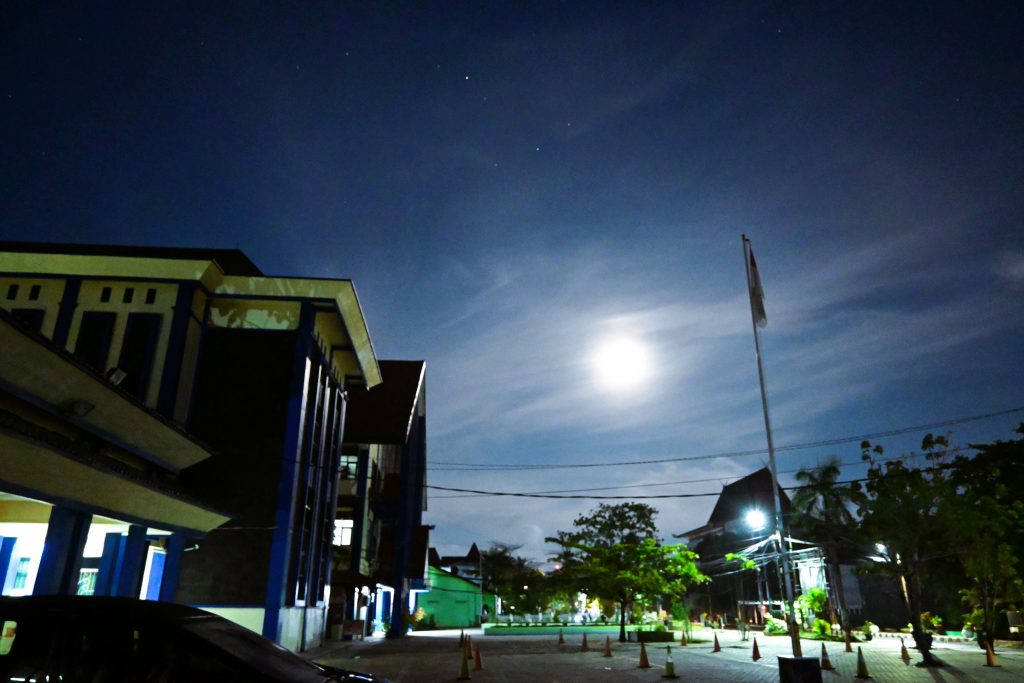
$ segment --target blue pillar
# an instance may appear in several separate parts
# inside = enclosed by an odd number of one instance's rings
[[[104,537],[103,549],[99,564],[94,596],[108,596],[113,594],[114,579],[116,571],[118,558],[121,547],[121,533],[107,533]]]
[[[301,309],[294,351],[287,410],[287,418],[283,448],[267,580],[263,629],[262,634],[276,643],[279,639],[280,610],[285,603],[286,592],[295,588],[287,585],[292,556],[295,497],[301,441],[304,429],[306,401],[310,370],[310,355],[315,316],[315,311],[310,303],[304,302]]]
[[[82,556],[92,515],[55,505],[51,511],[40,564],[32,594],[41,595],[76,595]]]
[[[134,525],[130,525],[127,536],[121,536],[121,545],[118,555],[112,590],[112,595],[124,597],[139,597],[146,553],[148,546],[145,527]]]
[[[196,288],[195,284],[179,283],[176,301],[173,308],[173,313],[168,341],[168,348],[165,354],[165,362],[160,383],[157,405],[157,410],[166,417],[173,420],[182,370],[189,325],[192,314],[192,304]]]
[[[158,599],[164,602],[175,602],[186,539],[183,535],[175,533],[168,538],[165,546],[166,554],[162,579]]]
[[[14,537],[4,537],[0,536],[0,590],[5,584],[8,571],[11,561],[13,550],[17,539]]]
[[[65,283],[64,293],[60,302],[52,340],[53,344],[60,349],[66,349],[79,294],[81,283],[81,278],[68,278]]]

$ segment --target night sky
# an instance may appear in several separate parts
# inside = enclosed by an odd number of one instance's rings
[[[268,274],[353,278],[380,358],[427,359],[430,485],[486,490],[543,491],[620,486],[594,495],[651,495],[710,492],[765,463],[764,454],[617,467],[480,471],[445,464],[572,465],[683,457],[765,448],[740,234],[752,237],[766,294],[768,325],[762,336],[777,444],[785,446],[1024,407],[1024,34],[1024,5],[1014,2],[652,3],[590,2],[324,3],[116,3],[4,3],[0,9],[0,237],[5,239],[241,248]],[[598,501],[467,497],[433,489],[426,520],[442,555],[497,541],[524,544],[523,553],[540,560],[549,554],[543,540]],[[593,354],[612,338],[647,349],[646,380],[611,391],[597,380]],[[654,500],[665,536],[704,524],[714,497]],[[1009,438],[1024,412],[948,426],[954,443]],[[779,453],[779,470],[790,472],[833,453],[850,463],[860,456],[855,443]],[[880,440],[892,455],[914,448],[922,433]]]

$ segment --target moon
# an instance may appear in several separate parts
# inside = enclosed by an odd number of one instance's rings
[[[628,336],[617,336],[603,341],[597,347],[591,358],[591,364],[596,381],[603,389],[620,391],[637,389],[645,385],[652,373],[652,361],[649,349],[640,339]]]

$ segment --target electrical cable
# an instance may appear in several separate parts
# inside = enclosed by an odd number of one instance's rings
[[[485,471],[569,469],[658,464],[673,462],[694,461],[733,457],[740,457],[767,454],[767,448],[657,459],[555,465],[551,464],[516,465],[515,464],[461,463],[444,461],[431,461],[430,466],[431,471]],[[815,448],[899,435],[951,426],[1020,412],[1024,412],[1024,405],[999,411],[882,431],[779,446],[775,448],[776,453]]]

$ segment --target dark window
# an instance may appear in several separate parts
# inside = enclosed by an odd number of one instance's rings
[[[123,303],[132,303],[134,296],[134,288],[129,287],[124,290],[123,297]]]
[[[45,313],[44,309],[21,309],[11,309],[11,315],[25,326],[37,333],[40,333]]]
[[[159,314],[129,314],[118,367],[127,374],[119,387],[140,399],[144,398],[148,386],[157,344],[161,318]]]
[[[106,363],[112,339],[116,314],[101,312],[85,312],[82,317],[74,353],[81,361],[98,372],[103,373],[106,369]]]
[[[41,286],[37,284],[31,286],[29,296],[29,300],[34,300],[32,301],[38,300],[41,290]]]
[[[19,284],[12,284],[8,286],[7,297],[8,300],[13,300],[17,298],[19,288]]]
[[[103,287],[101,291],[100,301],[105,303],[111,301],[112,287]]]
[[[156,288],[148,288],[147,291],[145,301],[146,304],[154,304],[156,299]]]

